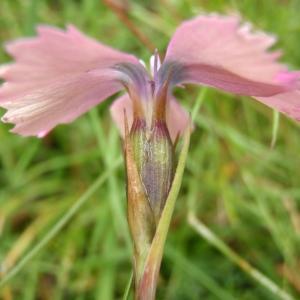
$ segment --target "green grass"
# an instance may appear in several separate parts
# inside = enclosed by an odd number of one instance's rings
[[[182,103],[195,117],[195,129],[192,135],[187,166],[168,237],[158,288],[158,299],[254,299],[284,299],[261,280],[251,276],[251,271],[239,267],[239,259],[245,260],[277,287],[295,299],[300,299],[300,134],[299,125],[283,116],[278,117],[271,110],[248,98],[225,94],[212,89],[203,90],[190,86],[176,92]],[[0,124],[0,278],[5,278],[6,271],[15,267],[13,276],[0,289],[0,299],[79,299],[122,299],[131,275],[131,247],[126,218],[126,205],[124,167],[121,161],[121,141],[108,113],[110,100],[69,125],[59,126],[46,139],[25,138],[9,133],[10,125]],[[180,21],[206,11],[230,12],[237,9],[243,17],[262,29],[275,33],[279,38],[278,46],[285,50],[283,60],[295,69],[300,68],[300,1],[259,0],[229,1],[165,0],[161,1],[134,1],[130,7],[129,13],[134,24],[163,52],[173,31]],[[150,53],[116,16],[113,12],[98,0],[80,0],[76,1],[0,0],[0,42],[26,35],[32,35],[36,24],[45,23],[63,26],[67,23],[73,23],[86,33],[108,44],[148,60]],[[191,211],[202,227],[203,231],[198,231],[188,217]],[[1,47],[0,63],[10,60]]]

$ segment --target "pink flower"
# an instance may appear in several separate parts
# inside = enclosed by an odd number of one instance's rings
[[[240,26],[240,18],[213,15],[201,16],[181,24],[175,32],[168,46],[164,62],[161,64],[157,54],[152,57],[152,72],[149,74],[142,63],[134,56],[116,50],[97,42],[81,33],[74,26],[68,26],[66,31],[46,26],[38,26],[38,37],[20,39],[6,45],[6,50],[15,60],[13,64],[3,65],[0,69],[0,75],[5,81],[0,90],[0,105],[8,110],[2,118],[3,122],[15,123],[12,131],[25,136],[43,136],[58,124],[70,122],[110,96],[125,88],[126,93],[114,102],[111,108],[113,118],[123,133],[124,108],[131,124],[133,111],[143,114],[150,125],[160,93],[166,92],[167,106],[165,110],[168,128],[172,139],[185,128],[188,122],[188,116],[171,94],[172,87],[187,83],[193,83],[210,86],[237,94],[252,96],[259,101],[286,114],[292,118],[300,120],[300,103],[299,72],[289,72],[285,65],[278,62],[281,53],[267,51],[275,42],[275,37],[261,33],[252,33],[249,25]]]

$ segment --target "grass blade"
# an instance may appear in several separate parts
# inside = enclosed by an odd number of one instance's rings
[[[97,190],[109,177],[112,171],[116,168],[121,165],[123,159],[119,158],[104,174],[101,174],[82,196],[75,202],[63,216],[44,237],[17,263],[4,277],[0,282],[0,287],[4,286],[7,282],[20,272],[25,265],[44,247],[45,247],[50,240],[55,237],[55,236],[67,223],[83,205]]]
[[[279,298],[283,300],[293,300],[294,298],[268,278],[259,271],[252,266],[240,256],[231,249],[221,240],[207,227],[201,222],[197,219],[193,212],[189,212],[188,221],[192,228],[207,241],[219,250],[224,255],[238,266],[247,274]]]

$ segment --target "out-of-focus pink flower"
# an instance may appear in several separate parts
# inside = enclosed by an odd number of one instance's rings
[[[175,32],[168,46],[164,62],[161,65],[157,53],[152,57],[151,72],[147,71],[143,64],[135,57],[101,44],[79,32],[75,27],[69,26],[66,31],[46,26],[37,27],[38,36],[33,38],[25,38],[6,44],[6,50],[15,60],[13,64],[3,65],[0,69],[0,77],[5,80],[0,89],[0,106],[7,109],[2,121],[16,124],[12,131],[27,136],[32,135],[43,136],[58,124],[70,122],[91,108],[124,88],[127,93],[115,101],[111,108],[113,118],[123,133],[124,108],[130,123],[133,115],[138,112],[143,114],[149,126],[155,112],[161,93],[165,92],[167,101],[165,111],[168,129],[172,139],[188,125],[188,116],[171,94],[174,86],[190,83],[210,86],[237,94],[252,96],[261,102],[286,114],[295,119],[300,120],[300,105],[299,72],[289,72],[285,65],[278,62],[280,51],[271,52],[267,50],[275,43],[275,37],[262,33],[253,33],[249,25],[240,25],[239,17],[210,15],[201,16],[181,24]]]

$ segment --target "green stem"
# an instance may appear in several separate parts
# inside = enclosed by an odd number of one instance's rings
[[[126,287],[122,300],[127,300],[129,299],[131,284],[132,286],[133,276],[133,272],[131,272],[128,282],[126,286]]]
[[[206,87],[202,87],[196,99],[191,113],[191,117],[192,121],[194,121],[204,101],[208,89]]]
[[[279,111],[273,110],[273,118],[272,129],[272,133],[271,148],[275,148],[274,147],[276,143],[278,134],[280,118],[280,114]]]

